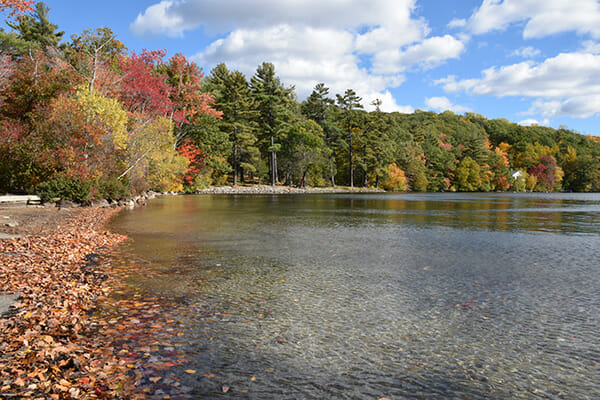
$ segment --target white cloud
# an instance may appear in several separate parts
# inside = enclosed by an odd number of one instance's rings
[[[512,56],[526,58],[528,59],[537,57],[541,54],[540,50],[530,46],[526,47],[524,47],[514,50],[510,55]]]
[[[387,51],[383,51],[375,55],[374,70],[378,72],[385,73],[396,71],[403,71],[414,65],[418,65],[425,69],[431,68],[439,65],[449,59],[455,59],[459,57],[465,49],[464,43],[450,35],[446,35],[442,37],[434,37],[426,39],[421,43],[410,46],[404,50],[398,49],[392,49]]]
[[[188,28],[185,24],[184,17],[176,14],[170,14],[169,10],[175,4],[171,1],[162,1],[158,3],[147,8],[144,14],[139,14],[135,21],[131,24],[130,28],[133,33],[140,36],[148,34],[165,34],[169,36],[182,36],[184,30]]]
[[[330,94],[342,93],[349,88],[354,89],[363,99],[363,104],[367,106],[378,97],[383,101],[382,110],[412,112],[412,108],[397,105],[387,88],[399,86],[405,79],[401,74],[374,75],[359,66],[360,60],[353,52],[353,35],[347,32],[328,29],[320,29],[282,25],[260,30],[238,30],[231,33],[228,37],[214,42],[204,51],[192,58],[201,65],[214,65],[221,62],[234,66],[249,77],[255,73],[257,66],[267,59],[275,65],[276,71],[284,83],[295,85],[298,96],[303,99],[311,92],[317,83],[324,82],[330,89]]]
[[[376,107],[372,105],[373,101],[379,99],[382,103],[380,109],[385,112],[398,112],[408,114],[414,113],[415,109],[411,106],[404,106],[398,105],[392,94],[387,90],[382,93],[380,92],[371,92],[364,95],[363,99],[363,103],[367,111],[374,111]]]
[[[358,27],[372,28],[360,36],[367,38],[374,38],[381,27],[400,33],[398,26],[403,26],[401,33],[408,34],[409,39],[399,38],[385,38],[389,41],[409,43],[422,37],[428,31],[425,22],[421,20],[410,18],[416,0],[372,0],[368,2],[361,0],[339,0],[333,1],[311,0],[256,0],[252,1],[242,0],[164,0],[159,3],[151,6],[138,16],[130,27],[135,34],[168,34],[177,36],[188,30],[204,26],[207,31],[214,33],[228,32],[237,29],[258,29],[280,24],[304,26],[320,28],[354,29]]]
[[[426,21],[413,15],[417,0],[337,0],[333,1],[311,0],[176,0],[163,0],[140,13],[129,29],[137,35],[156,35],[181,36],[194,29],[201,28],[210,34],[222,36],[192,58],[207,71],[219,62],[226,62],[229,68],[238,69],[250,77],[262,61],[272,62],[283,81],[295,84],[300,99],[308,95],[316,83],[323,82],[330,87],[333,93],[341,93],[348,88],[354,89],[369,102],[378,97],[384,101],[383,109],[399,111],[413,110],[410,106],[398,106],[388,89],[399,86],[404,80],[402,73],[414,67],[431,68],[460,55],[464,50],[464,43],[450,35],[428,38],[430,30]]]
[[[571,97],[565,100],[546,100],[538,99],[534,101],[532,106],[527,113],[531,114],[539,114],[546,117],[563,117],[567,116],[577,118],[588,118],[600,112],[600,94],[596,94],[597,95]]]
[[[471,111],[473,111],[467,107],[462,106],[453,104],[447,97],[432,97],[430,98],[426,98],[425,105],[430,109],[443,112],[449,110],[454,112],[460,114]]]
[[[484,0],[482,4],[470,18],[467,24],[471,32],[475,34],[482,34],[497,30],[503,30],[515,23],[525,23],[523,38],[539,38],[562,32],[574,31],[581,35],[588,34],[596,38],[600,37],[600,5],[597,0],[579,0],[572,2],[561,0]]]
[[[584,53],[562,53],[555,57],[547,59],[539,64],[529,61],[501,67],[493,67],[483,71],[481,78],[459,80],[453,75],[435,82],[449,92],[455,92],[464,91],[474,95],[489,95],[498,97],[513,96],[527,97],[545,100],[537,100],[530,112],[539,112],[546,116],[569,116],[581,118],[585,118],[600,112],[600,55]]]
[[[522,121],[518,122],[518,125],[523,126],[549,126],[550,124],[550,120],[546,119],[541,121],[539,121],[535,119],[527,119]]]
[[[464,19],[459,19],[455,18],[448,23],[447,27],[450,28],[463,28],[467,26],[467,21]]]
[[[600,43],[599,43],[592,41],[585,41],[581,44],[583,45],[583,52],[587,53],[598,54],[600,53]]]

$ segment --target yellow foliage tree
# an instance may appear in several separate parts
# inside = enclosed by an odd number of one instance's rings
[[[86,87],[80,87],[76,96],[76,100],[86,117],[86,122],[104,131],[109,138],[116,149],[120,150],[125,148],[127,144],[127,114],[120,103],[117,99],[104,97],[96,92],[90,92]]]
[[[150,189],[158,191],[183,191],[182,178],[188,167],[189,162],[186,158],[178,154],[175,148],[175,141],[172,122],[168,118],[160,117],[146,120],[136,115],[132,120],[132,128],[129,133],[126,151],[128,167],[119,178],[129,175],[135,189],[141,191]]]
[[[387,167],[387,178],[384,180],[382,185],[385,190],[390,191],[406,191],[407,187],[407,180],[404,171],[398,167],[394,162]]]

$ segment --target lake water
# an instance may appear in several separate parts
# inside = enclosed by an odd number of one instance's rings
[[[193,398],[272,399],[485,399],[543,398],[588,399],[600,397],[600,194],[333,194],[327,195],[212,195],[171,197],[154,200],[145,208],[124,212],[114,220],[111,229],[129,235],[132,240],[121,247],[110,262],[128,272],[129,288],[118,296],[151,296],[169,302],[169,317],[179,327],[169,340],[187,363],[162,374],[166,384],[157,393]]]

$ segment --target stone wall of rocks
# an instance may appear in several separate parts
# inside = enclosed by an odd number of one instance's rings
[[[372,193],[383,192],[381,190],[366,188],[356,188],[352,189],[348,188],[306,188],[284,187],[278,186],[274,187],[265,185],[257,185],[255,186],[242,186],[234,187],[230,186],[214,187],[196,191],[199,194],[300,194],[323,193]]]

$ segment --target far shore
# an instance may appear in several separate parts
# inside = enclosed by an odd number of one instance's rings
[[[336,193],[376,193],[385,192],[381,189],[358,187],[298,187],[282,186],[260,185],[237,185],[235,186],[216,186],[198,190],[195,194],[303,194]]]

